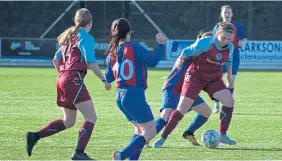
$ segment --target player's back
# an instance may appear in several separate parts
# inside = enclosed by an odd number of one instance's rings
[[[147,68],[142,61],[143,60],[139,58],[140,56],[139,50],[140,46],[138,43],[130,42],[125,42],[120,44],[117,48],[116,53],[116,59],[112,59],[110,60],[113,68],[113,70],[117,84],[116,84],[118,88],[127,87],[147,87]]]
[[[174,94],[175,93],[181,93],[181,90],[183,83],[186,71],[191,64],[191,59],[189,60],[182,60],[179,58],[178,58],[175,63],[170,73],[166,79],[163,85],[162,90],[172,90]]]
[[[72,37],[68,45],[65,45],[61,46],[60,50],[61,56],[60,70],[61,72],[66,71],[78,71],[82,72],[87,73],[87,65],[84,57],[81,51],[80,47],[80,43],[83,41],[86,43],[93,43],[94,38],[88,33],[84,30],[82,29],[78,31],[78,34]],[[90,40],[92,41],[87,41]]]
[[[155,67],[161,59],[164,51],[164,44],[159,44],[155,51],[152,55],[142,46],[138,43],[132,42],[124,42],[120,43],[114,52],[111,52],[107,58],[107,67],[105,75],[107,82],[111,82],[116,81],[116,85],[118,88],[131,87],[138,87],[147,88],[147,67]]]

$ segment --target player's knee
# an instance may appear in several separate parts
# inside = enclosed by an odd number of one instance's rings
[[[65,118],[63,121],[64,124],[66,128],[70,128],[74,126],[76,122],[76,118]]]
[[[223,105],[229,107],[234,107],[235,101],[232,95],[231,97],[230,97],[225,101],[224,101]]]
[[[95,124],[97,120],[97,116],[96,113],[93,113],[93,114],[85,116],[85,121],[92,122],[94,124]]]
[[[165,109],[162,111],[161,118],[165,121],[167,122],[173,110],[174,109],[170,109],[168,108],[166,109]]]

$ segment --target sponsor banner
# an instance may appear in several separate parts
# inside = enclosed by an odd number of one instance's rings
[[[56,40],[54,39],[13,39],[7,38],[9,39],[1,39],[1,57],[12,58],[27,58],[52,59],[56,50]]]
[[[239,49],[240,51],[240,62],[241,60],[240,68],[243,69],[282,69],[282,41],[248,41],[248,42],[244,47]],[[195,41],[191,40],[169,40],[167,44],[166,55],[167,60],[175,61],[176,59],[184,48],[190,46]]]
[[[240,51],[240,58],[241,62],[240,67],[242,69],[282,69],[282,41],[248,41],[248,42],[244,47],[239,49]]]
[[[195,40],[168,40],[166,46],[166,59],[169,60],[173,60],[173,61],[177,59],[177,58],[180,54],[183,49],[189,46],[195,42]]]
[[[2,53],[1,57],[4,58],[16,58],[37,59],[52,59],[55,53],[58,49],[59,48],[59,44],[57,43],[56,39],[36,39],[14,38],[9,38],[5,39],[5,38],[1,40],[1,45],[2,50],[0,52]],[[96,39],[95,54],[97,59],[103,60],[106,58],[105,54],[104,54],[109,45],[109,40],[101,39]],[[151,53],[153,53],[156,46],[157,46],[157,42],[152,40],[147,40],[145,41],[138,41],[139,43]],[[163,58],[165,59],[165,54],[164,52]]]

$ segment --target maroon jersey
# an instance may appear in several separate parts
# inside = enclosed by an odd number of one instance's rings
[[[197,41],[193,44],[187,48],[183,50],[182,54],[187,57],[192,57],[192,63],[188,70],[193,73],[193,72],[197,73],[198,76],[207,81],[211,81],[219,77],[221,77],[222,73],[221,70],[223,65],[227,63],[227,66],[232,66],[232,60],[233,46],[230,42],[225,48],[219,48],[218,45],[217,39],[213,37],[206,37]]]

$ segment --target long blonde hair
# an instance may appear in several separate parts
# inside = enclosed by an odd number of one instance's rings
[[[67,45],[70,40],[73,36],[77,34],[77,32],[80,27],[84,27],[88,25],[92,20],[92,15],[89,10],[85,8],[80,8],[82,9],[77,10],[75,15],[74,20],[75,25],[71,27],[70,27],[64,31],[64,32],[59,35],[57,39],[60,45]]]

